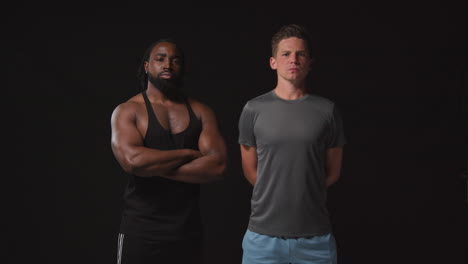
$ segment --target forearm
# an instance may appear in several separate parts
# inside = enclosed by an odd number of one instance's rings
[[[244,172],[245,177],[252,186],[254,186],[256,182],[256,171],[254,172],[246,173]]]
[[[200,156],[199,152],[189,149],[181,149],[164,151],[140,147],[136,149],[133,153],[126,158],[124,168],[127,172],[144,177],[152,177],[167,173],[168,173]]]
[[[337,182],[340,176],[341,172],[342,157],[343,149],[342,147],[338,147],[334,148],[331,148],[327,149],[326,160],[325,168],[326,170],[327,177],[326,182],[326,186],[328,187]]]
[[[340,168],[327,168],[327,172],[326,185],[328,187],[332,185],[338,181],[340,174]]]
[[[241,153],[242,165],[243,173],[248,182],[253,186],[256,184],[257,170],[257,157],[256,148],[251,146],[241,144],[240,147]]]
[[[332,185],[337,182],[339,177],[335,176],[333,176],[329,175],[327,178],[326,182],[326,186],[328,187]]]
[[[219,180],[223,177],[226,170],[227,165],[226,159],[220,156],[216,155],[205,155],[189,162],[181,166],[169,173],[161,175],[161,176],[172,180],[190,183],[207,183]]]

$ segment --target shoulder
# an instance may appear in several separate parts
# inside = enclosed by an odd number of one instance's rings
[[[331,112],[334,110],[335,106],[335,102],[328,98],[318,95],[313,94],[309,94],[309,99],[308,101],[321,110],[327,112]]]
[[[144,105],[144,100],[140,93],[137,95],[122,103],[121,103],[115,107],[112,113],[112,119],[122,116],[132,115],[135,114],[142,109],[143,109]]]
[[[272,95],[272,91],[269,91],[269,92],[262,94],[251,99],[247,101],[244,107],[244,110],[254,110],[260,108],[262,105],[270,103],[274,101],[274,96]]]
[[[335,103],[330,99],[323,96],[318,95],[314,94],[309,94],[311,100],[313,100],[315,104],[316,103],[321,104],[325,106],[334,106]]]
[[[196,99],[192,98],[187,98],[187,100],[190,105],[190,106],[198,119],[202,119],[207,116],[214,116],[214,113],[211,107],[210,107],[206,104]]]
[[[326,116],[328,120],[335,120],[336,118],[341,119],[341,114],[338,108],[336,103],[332,100],[321,96],[315,95],[311,95],[309,100],[313,106],[314,109],[319,112]]]
[[[272,101],[274,98],[272,91],[270,91],[255,97],[247,102],[250,104],[252,104],[266,102]]]

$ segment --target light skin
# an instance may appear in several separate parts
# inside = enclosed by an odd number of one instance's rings
[[[277,96],[286,100],[295,100],[303,97],[306,93],[306,78],[311,68],[312,60],[307,48],[307,44],[303,39],[292,37],[279,41],[278,48],[276,54],[270,58],[270,67],[277,72],[277,85],[274,90]],[[327,187],[335,183],[339,178],[341,170],[343,149],[341,146],[336,148],[327,148],[325,155],[325,167],[327,175],[326,184]],[[257,176],[257,152],[255,147],[240,144],[240,149],[242,166],[244,175],[250,184],[255,185]]]
[[[198,143],[199,151],[190,149],[160,150],[144,147],[144,141],[148,125],[148,116],[143,96],[139,94],[116,107],[112,114],[111,121],[111,127],[112,133],[111,144],[114,155],[121,166],[126,172],[143,177],[161,177],[177,181],[189,183],[208,183],[221,179],[226,171],[227,163],[227,152],[225,143],[219,131],[216,118],[212,110],[206,105],[196,100],[189,98],[188,100],[195,114],[202,124],[202,128]],[[148,81],[147,95],[159,122],[162,126],[173,134],[181,133],[189,126],[189,112],[184,102],[173,101],[168,98],[156,87]],[[149,74],[168,80],[180,77],[182,69],[181,55],[175,44],[167,42],[158,43],[152,50],[149,59],[145,64],[145,71]]]

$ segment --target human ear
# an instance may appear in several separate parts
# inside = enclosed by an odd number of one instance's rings
[[[270,57],[269,63],[270,61],[270,67],[274,70],[278,69],[277,68],[277,62],[275,58],[274,57]]]

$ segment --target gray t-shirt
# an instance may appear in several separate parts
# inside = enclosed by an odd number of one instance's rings
[[[308,94],[296,100],[285,100],[277,96],[273,90],[247,102],[240,117],[239,124],[239,144],[256,147],[258,161],[257,166],[257,176],[251,199],[251,213],[248,229],[261,234],[273,236],[290,237],[303,237],[321,235],[331,232],[331,226],[326,205],[326,181],[325,160],[326,148],[341,147],[345,142],[341,118],[337,109],[332,101],[319,96]]]

